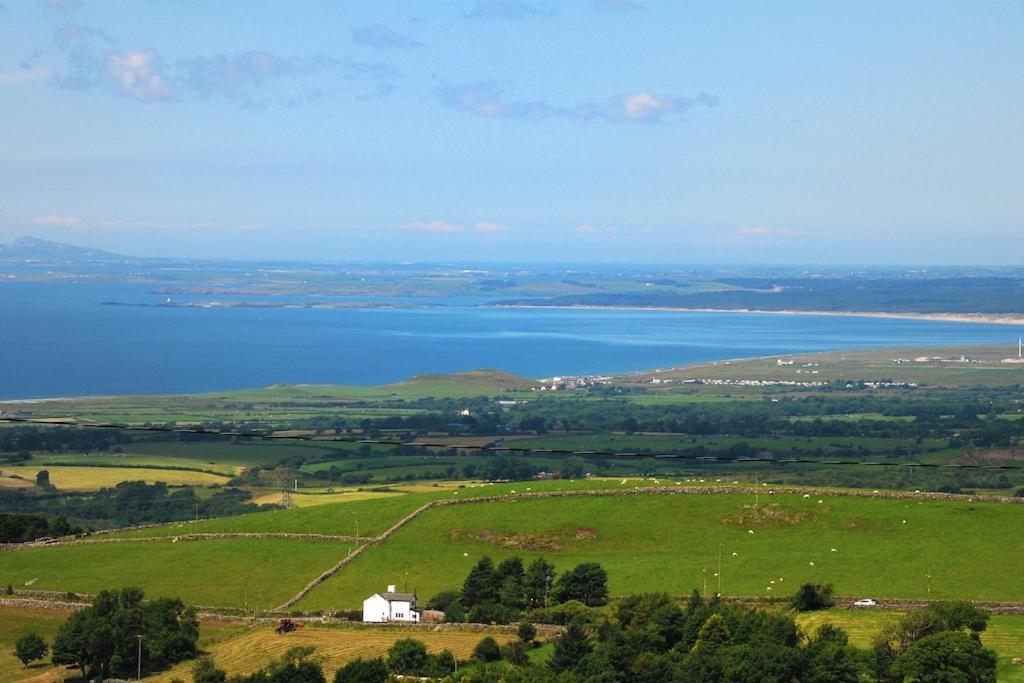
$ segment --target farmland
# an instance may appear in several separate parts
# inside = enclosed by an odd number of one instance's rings
[[[324,659],[324,670],[329,674],[352,659],[375,657],[385,654],[397,638],[411,637],[422,641],[432,654],[446,649],[462,660],[468,659],[475,645],[486,635],[492,635],[499,643],[511,640],[515,636],[507,633],[482,633],[478,631],[443,630],[438,632],[404,629],[397,627],[332,627],[311,625],[283,637],[275,634],[270,625],[262,625],[216,643],[206,649],[219,665],[234,674],[248,674],[265,665],[269,660],[281,656],[289,648],[307,646],[316,647],[315,654]],[[151,679],[161,682],[188,678],[192,663],[185,663]]]
[[[386,576],[406,581],[426,596],[458,585],[450,577],[462,577],[484,553],[498,559],[516,554],[528,558],[545,556],[563,570],[581,562],[598,561],[609,570],[611,593],[666,591],[679,596],[703,585],[705,567],[713,575],[722,546],[722,592],[727,595],[773,596],[807,581],[834,582],[842,593],[911,598],[929,598],[928,573],[932,575],[930,597],[1021,601],[1024,591],[1012,568],[1024,560],[1024,550],[1004,541],[1014,535],[1024,508],[1004,504],[790,495],[763,496],[758,510],[751,495],[651,495],[526,499],[433,508],[360,557],[305,598],[299,608],[320,609],[354,605]],[[712,590],[718,581],[709,577]]]

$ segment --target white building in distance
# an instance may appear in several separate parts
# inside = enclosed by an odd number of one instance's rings
[[[384,622],[411,622],[418,623],[420,619],[420,611],[417,607],[415,594],[401,593],[396,592],[395,585],[388,585],[386,593],[376,593],[363,601],[363,621],[379,623]]]

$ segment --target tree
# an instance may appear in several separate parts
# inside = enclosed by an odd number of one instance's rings
[[[53,487],[50,481],[49,474],[48,470],[39,470],[36,475],[36,485],[41,488],[46,489],[54,488]]]
[[[536,627],[532,624],[528,622],[519,623],[517,630],[518,639],[525,644],[529,644],[533,642],[536,637],[537,633]]]
[[[213,659],[209,656],[200,658],[196,661],[192,668],[193,683],[225,683],[228,678],[225,671],[216,667]]]
[[[703,649],[713,649],[721,646],[728,645],[731,641],[731,635],[724,619],[721,614],[712,614],[704,623],[699,632],[697,640],[693,648],[694,652]]]
[[[532,608],[547,607],[549,594],[555,579],[555,566],[543,558],[538,558],[531,562],[526,571],[524,581],[525,598],[528,606]]]
[[[143,672],[152,671],[195,656],[198,637],[198,622],[194,610],[177,599],[164,598],[147,603],[143,602],[144,593],[136,588],[125,588],[119,591],[101,591],[90,606],[73,613],[58,632],[53,644],[53,663],[77,666],[85,677],[90,671],[107,676],[127,677],[135,673],[139,664],[139,634],[144,635],[141,643]]]
[[[478,562],[470,572],[464,583],[462,593],[462,603],[467,609],[486,602],[495,602],[498,598],[498,578],[494,568],[493,562],[490,557],[485,555]]]
[[[460,592],[452,590],[440,591],[435,595],[426,603],[425,607],[431,610],[446,611],[450,605],[460,599]]]
[[[583,563],[561,576],[556,585],[554,593],[557,602],[564,602],[570,600],[577,600],[588,606],[598,606],[606,604],[608,595],[607,584],[607,573],[598,563]]]
[[[901,680],[909,680],[922,682],[951,682],[958,681],[984,683],[996,680],[997,657],[994,651],[983,647],[977,637],[960,631],[944,631],[923,637],[911,646],[892,663],[891,672]]]
[[[15,656],[27,667],[30,662],[41,659],[45,656],[48,647],[44,640],[36,633],[30,632],[18,638],[15,644]]]
[[[473,652],[473,659],[478,662],[489,662],[501,660],[501,651],[499,646],[495,640],[491,637],[487,636],[476,645]]]
[[[360,658],[350,662],[335,672],[333,683],[385,683],[389,675],[387,664],[382,658],[364,659]]]
[[[425,644],[420,641],[410,638],[397,640],[388,651],[387,660],[388,668],[391,673],[419,676],[429,663]]]
[[[835,605],[835,601],[833,595],[834,589],[832,584],[822,584],[804,583],[790,601],[793,608],[799,611],[812,611],[816,610],[827,609]]]
[[[501,604],[514,609],[522,609],[526,603],[525,591],[524,587],[525,575],[524,567],[521,559],[517,557],[512,557],[504,560],[500,563],[496,571],[496,576],[498,583],[498,600]]]
[[[573,670],[586,655],[590,653],[593,649],[588,640],[586,632],[582,624],[575,619],[568,626],[565,632],[554,641],[554,650],[548,661],[549,667],[557,673]]]

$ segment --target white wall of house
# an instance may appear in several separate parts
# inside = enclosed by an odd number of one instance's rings
[[[394,586],[388,586],[388,594],[374,594],[363,601],[363,622],[390,622],[394,621],[407,622],[419,622],[420,618],[415,599],[398,599],[394,597],[385,597],[395,592]]]

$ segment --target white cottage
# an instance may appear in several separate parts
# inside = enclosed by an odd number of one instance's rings
[[[401,593],[395,592],[395,585],[389,585],[385,593],[377,593],[364,600],[363,607],[363,622],[420,622],[420,612],[417,607],[415,594]]]

